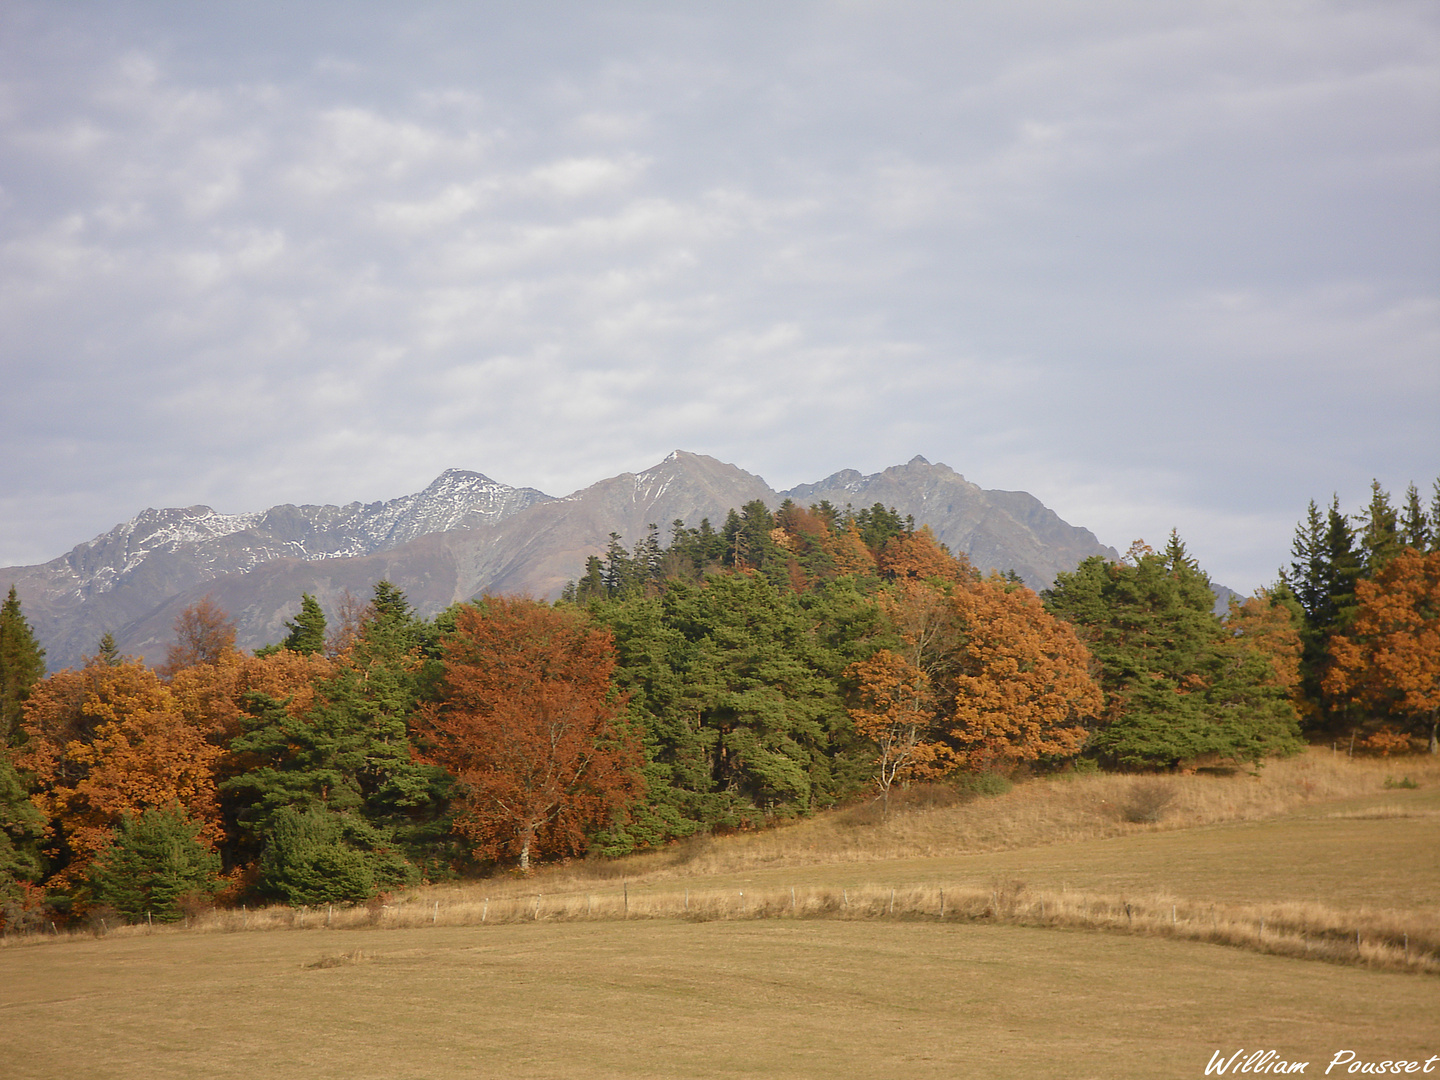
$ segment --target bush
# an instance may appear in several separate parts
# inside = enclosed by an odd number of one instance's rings
[[[964,794],[976,797],[991,797],[1005,794],[1012,790],[1014,784],[998,772],[984,772],[960,774],[953,782],[956,789]]]
[[[219,888],[220,857],[199,840],[200,825],[186,817],[181,810],[149,808],[137,816],[126,814],[114,831],[111,843],[94,859],[89,871],[90,896],[97,905],[109,907],[131,922],[142,920],[148,914],[154,919],[167,922],[179,921],[185,913],[180,904],[196,896],[213,895]]]
[[[1161,820],[1165,811],[1177,796],[1173,783],[1158,779],[1137,780],[1130,787],[1127,797],[1120,807],[1122,815],[1127,822],[1142,824],[1152,824]]]
[[[328,903],[358,903],[367,901],[383,889],[408,886],[418,880],[418,873],[399,853],[386,846],[379,832],[360,819],[327,812],[302,813],[287,809],[276,814],[260,861],[261,889],[296,907]]]

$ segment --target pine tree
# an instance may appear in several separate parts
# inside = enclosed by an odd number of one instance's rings
[[[96,658],[107,666],[118,666],[123,660],[112,632],[107,631],[102,636],[98,644]]]
[[[1105,701],[1102,727],[1094,736],[1094,746],[1124,766],[1169,766],[1207,754],[1254,762],[1269,754],[1290,752],[1300,747],[1295,713],[1266,656],[1228,634],[1213,612],[1214,598],[1207,579],[1176,534],[1161,555],[1136,546],[1130,563],[1111,564],[1094,556],[1072,573],[1062,573],[1046,595],[1046,606],[1056,615],[1072,622],[1098,662]]]
[[[0,606],[0,746],[13,745],[20,732],[23,704],[33,687],[45,674],[44,653],[22,611],[16,588],[12,583],[7,599]]]
[[[166,922],[179,921],[183,914],[181,902],[187,898],[208,899],[219,889],[221,859],[201,838],[201,824],[186,817],[177,807],[144,809],[137,815],[126,813],[114,829],[113,838],[89,866],[88,877],[93,900],[113,908],[133,923],[149,917]]]
[[[324,648],[326,640],[326,619],[320,605],[310,593],[302,593],[301,610],[294,621],[286,620],[285,625],[289,633],[282,644],[284,648],[306,655],[311,655],[321,652]]]

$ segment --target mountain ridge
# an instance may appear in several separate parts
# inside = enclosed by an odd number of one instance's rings
[[[761,477],[706,455],[677,450],[652,467],[611,477],[561,497],[500,483],[479,472],[449,468],[421,491],[383,502],[270,507],[263,511],[223,516],[207,506],[150,509],[45,564],[0,569],[0,582],[13,581],[52,668],[77,665],[109,631],[124,652],[159,660],[172,637],[175,613],[209,593],[237,621],[240,646],[251,649],[279,639],[303,592],[311,592],[332,615],[347,592],[363,598],[382,576],[403,589],[424,615],[483,592],[518,593],[551,599],[582,572],[587,556],[602,553],[612,532],[633,545],[652,523],[665,531],[677,518],[692,527],[708,516],[718,528],[727,512],[757,499],[774,509],[787,498],[806,505],[825,499],[840,509],[881,504],[932,528],[939,539],[983,569],[1014,570],[1039,589],[1092,553],[1119,558],[1085,529],[1067,524],[1027,492],[986,491],[944,465],[919,457],[870,475],[847,469],[785,491],[774,491]]]

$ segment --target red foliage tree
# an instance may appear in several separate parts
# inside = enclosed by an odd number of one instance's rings
[[[616,659],[611,634],[592,626],[581,612],[555,609],[529,600],[486,597],[480,604],[461,607],[454,632],[444,644],[445,678],[443,700],[423,710],[417,725],[422,758],[449,771],[461,784],[456,827],[484,858],[517,857],[521,870],[528,870],[533,855],[584,853],[589,832],[623,814],[643,794],[640,742],[623,721],[624,702],[610,682]]]
[[[174,621],[176,642],[168,648],[166,661],[157,669],[163,677],[170,677],[185,668],[202,664],[216,664],[235,650],[236,624],[208,595],[181,611]]]

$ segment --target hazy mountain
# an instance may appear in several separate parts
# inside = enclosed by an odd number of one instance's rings
[[[279,639],[303,592],[311,592],[332,616],[347,593],[366,599],[378,579],[393,580],[424,615],[486,591],[554,597],[617,532],[631,546],[654,523],[666,539],[676,518],[694,526],[706,516],[719,528],[727,511],[759,498],[774,509],[787,497],[806,505],[824,500],[859,510],[878,502],[931,527],[942,542],[968,554],[979,568],[1015,569],[1033,587],[1042,588],[1090,554],[1118,557],[1086,530],[1069,525],[1025,492],[984,491],[947,467],[919,458],[868,477],[849,470],[787,492],[775,492],[758,477],[709,457],[677,451],[649,470],[618,475],[561,498],[497,483],[478,473],[449,470],[422,492],[382,503],[335,506],[281,506],[253,514],[223,516],[207,507],[148,511],[43,566],[0,569],[0,587],[14,581],[52,669],[79,663],[108,629],[127,653],[162,659],[177,612],[208,594],[238,621],[240,646],[251,649]]]

